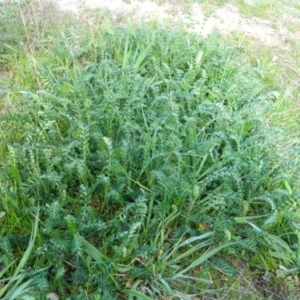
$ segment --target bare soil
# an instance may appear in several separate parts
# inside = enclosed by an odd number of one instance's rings
[[[282,49],[289,50],[288,40],[297,40],[300,42],[300,19],[296,19],[289,15],[284,15],[282,19],[276,21],[276,27],[272,21],[255,17],[251,18],[244,17],[234,5],[230,4],[226,4],[221,7],[212,7],[210,15],[206,12],[203,5],[196,3],[187,5],[178,0],[169,0],[162,4],[158,4],[153,1],[147,0],[143,1],[133,0],[129,1],[117,0],[87,0],[83,1],[77,0],[51,0],[61,11],[71,11],[77,15],[80,16],[84,8],[99,9],[103,8],[109,11],[115,18],[126,17],[134,20],[143,21],[158,20],[163,22],[168,21],[177,24],[183,24],[187,30],[196,32],[205,36],[216,29],[225,35],[234,32],[238,32],[242,35],[249,36],[265,46],[279,47]],[[296,25],[294,27],[299,29],[299,31],[291,32],[286,26],[287,23]]]

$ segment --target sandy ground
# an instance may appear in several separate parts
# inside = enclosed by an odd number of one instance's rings
[[[281,20],[276,21],[276,29],[271,21],[258,18],[247,18],[241,15],[235,6],[227,4],[214,10],[209,16],[205,15],[203,8],[200,4],[193,4],[185,6],[178,0],[170,0],[160,5],[150,0],[143,1],[133,0],[126,2],[122,0],[51,0],[61,11],[71,11],[79,15],[84,7],[93,8],[104,8],[112,13],[112,15],[118,17],[128,17],[137,20],[149,21],[155,19],[162,21],[167,20],[176,23],[180,22],[185,25],[188,30],[196,32],[203,35],[206,35],[215,29],[219,30],[222,34],[227,34],[237,30],[242,35],[244,34],[253,38],[265,45],[270,46],[278,47],[289,50],[287,40],[291,39],[300,41],[300,19],[296,19],[286,14]],[[295,23],[295,28],[299,28],[298,32],[291,33],[285,26],[286,22]]]
[[[62,11],[70,11],[79,17],[83,16],[82,12],[87,8],[94,9],[103,9],[108,10],[111,14],[117,18],[123,17],[135,20],[149,21],[155,19],[162,21],[169,21],[176,25],[179,23],[183,24],[187,30],[196,32],[205,36],[215,29],[225,35],[234,32],[238,32],[243,38],[243,35],[252,37],[255,40],[263,45],[277,47],[289,51],[288,41],[292,40],[300,42],[300,18],[295,18],[287,14],[283,15],[281,19],[276,22],[255,17],[251,18],[244,17],[234,5],[226,4],[220,7],[212,7],[212,12],[208,15],[201,4],[197,3],[186,5],[179,0],[165,0],[163,4],[158,4],[150,0],[36,0],[41,6],[47,2],[52,2],[56,7]],[[296,29],[291,32],[286,26],[286,24]],[[21,0],[0,0],[0,2],[9,1],[23,1]],[[250,6],[253,0],[245,0]]]

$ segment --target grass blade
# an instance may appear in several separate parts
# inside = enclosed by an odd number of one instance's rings
[[[3,296],[10,287],[11,291],[15,290],[11,288],[11,286],[15,279],[26,264],[30,256],[34,246],[38,230],[39,214],[40,209],[38,205],[37,213],[33,227],[32,233],[31,235],[29,244],[20,261],[14,272],[11,280],[5,286],[5,287],[0,290],[0,296]],[[23,276],[20,277],[20,278],[14,286],[16,288],[22,280]]]
[[[190,270],[198,266],[204,262],[217,253],[224,248],[234,244],[235,243],[229,243],[224,245],[223,245],[213,249],[206,252],[193,262],[186,268],[175,275],[171,278],[174,280],[178,278]]]
[[[125,290],[123,291],[129,295],[132,295],[137,297],[143,300],[153,300],[153,298],[151,298],[136,290],[131,289],[129,290]]]
[[[19,277],[21,278],[16,282],[14,286],[11,287],[11,289],[3,299],[4,300],[12,300],[16,299],[20,296],[25,294],[26,292],[30,291],[30,288],[26,288],[32,283],[33,279],[30,279],[20,285],[19,285],[20,283],[23,279],[23,277]]]

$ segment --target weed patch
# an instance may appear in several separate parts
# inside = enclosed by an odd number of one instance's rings
[[[216,288],[212,275],[220,271],[229,279],[241,272],[236,260],[243,265],[252,261],[262,276],[266,271],[280,270],[279,265],[285,265],[282,276],[298,271],[298,237],[289,219],[297,205],[297,195],[290,172],[293,162],[283,160],[278,145],[280,132],[265,122],[264,115],[276,99],[276,95],[263,80],[264,70],[240,59],[242,49],[225,46],[218,35],[214,34],[205,39],[183,31],[152,25],[123,28],[107,21],[92,29],[84,24],[66,26],[59,30],[51,26],[45,37],[33,46],[31,37],[27,30],[28,43],[17,48],[16,53],[5,58],[15,67],[16,86],[11,81],[8,109],[0,118],[1,138],[0,148],[1,168],[0,211],[6,212],[2,221],[0,250],[4,253],[0,262],[7,266],[26,251],[31,230],[32,216],[39,214],[39,229],[36,235],[36,246],[29,260],[27,272],[40,269],[26,295],[34,298],[53,290],[63,297],[75,299],[118,299],[158,299],[167,295],[175,298],[185,293],[205,293],[208,286]]]

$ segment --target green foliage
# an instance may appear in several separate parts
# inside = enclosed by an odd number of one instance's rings
[[[18,84],[21,88],[13,94],[14,103],[0,119],[1,137],[0,211],[6,212],[0,247],[7,257],[15,257],[10,243],[15,243],[20,252],[25,249],[19,236],[30,232],[30,224],[25,217],[40,205],[40,228],[33,266],[48,267],[48,281],[44,285],[64,296],[69,295],[83,299],[84,295],[101,299],[119,299],[123,293],[143,299],[153,299],[165,294],[177,297],[176,291],[187,282],[195,282],[194,291],[203,291],[212,280],[201,269],[203,265],[210,264],[229,276],[236,276],[238,270],[224,257],[234,254],[242,258],[245,254],[256,257],[268,247],[273,247],[270,257],[272,267],[284,261],[290,267],[299,261],[290,241],[281,239],[280,219],[285,217],[290,207],[297,206],[297,192],[290,192],[288,179],[291,162],[282,161],[277,143],[278,131],[271,129],[264,120],[264,114],[274,99],[273,94],[261,79],[261,70],[240,59],[242,49],[225,46],[217,34],[204,39],[182,31],[152,26],[141,26],[136,30],[120,27],[107,23],[92,31],[82,25],[51,32],[42,47],[29,51],[26,45],[18,53],[22,70],[26,69],[29,78],[20,76]],[[291,231],[293,227],[287,221],[286,228]],[[36,296],[45,292],[36,290]]]
[[[34,247],[35,241],[38,231],[39,211],[39,207],[37,207],[37,213],[28,246],[18,263],[14,256],[9,240],[7,238],[2,241],[0,248],[3,252],[3,254],[0,258],[1,269],[0,276],[0,295],[1,299],[6,300],[10,300],[19,299],[19,297],[26,295],[38,282],[39,275],[36,273],[40,273],[44,270],[35,271],[29,270],[25,271],[24,268],[28,262],[31,255]],[[39,288],[41,291],[45,291],[42,285],[39,284]]]

